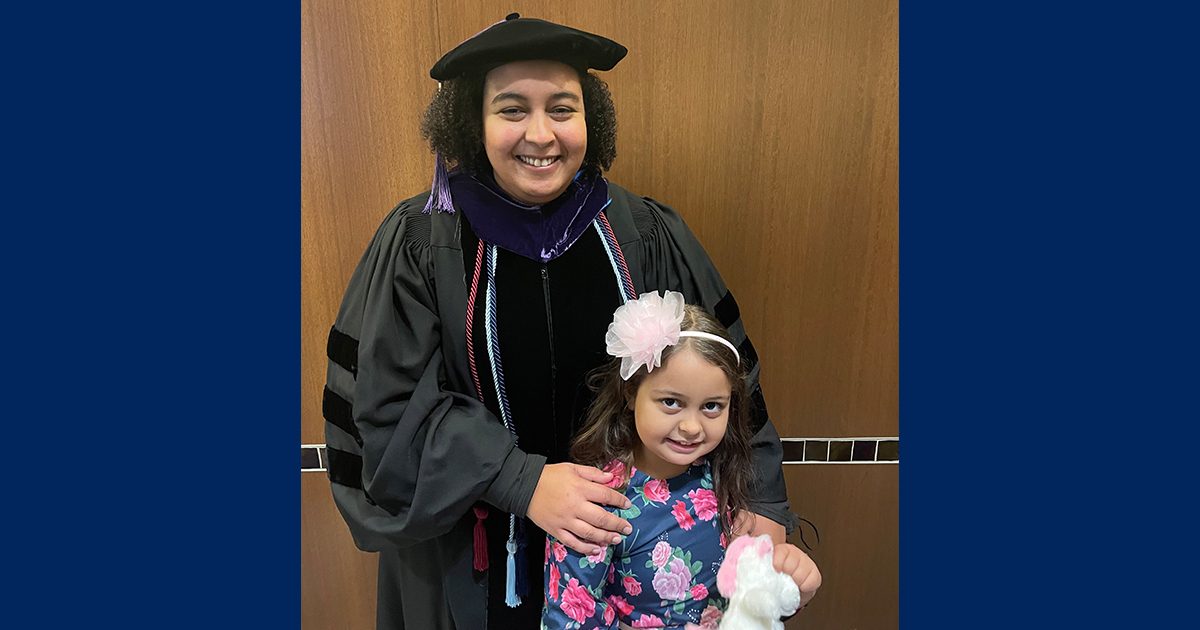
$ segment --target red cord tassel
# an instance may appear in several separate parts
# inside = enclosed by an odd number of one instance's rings
[[[474,507],[473,510],[477,518],[477,522],[474,527],[474,559],[473,566],[476,571],[483,571],[488,569],[489,565],[487,546],[486,531],[484,525],[484,520],[487,516],[488,512],[486,508]]]

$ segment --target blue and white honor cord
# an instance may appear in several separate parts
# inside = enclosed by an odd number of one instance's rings
[[[605,215],[602,211],[592,223],[600,237],[602,245],[609,260],[617,280],[618,288],[623,303],[636,298],[636,293],[623,254]]]
[[[486,330],[488,357],[493,376],[502,422],[514,437],[514,445],[518,438],[511,417],[511,412],[505,390],[502,365],[499,351],[496,321],[496,302],[495,273],[498,256],[498,248],[494,245],[488,245],[486,261],[487,266],[486,305]],[[506,545],[507,554],[506,603],[510,608],[521,605],[521,599],[516,590],[517,575],[515,558],[518,550],[516,520],[516,516],[510,513],[509,536]]]

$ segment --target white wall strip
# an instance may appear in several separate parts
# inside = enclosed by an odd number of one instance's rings
[[[898,441],[900,437],[780,437],[781,441],[786,442],[819,441]]]
[[[782,464],[835,464],[839,465],[846,464],[870,464],[874,465],[883,464],[899,464],[899,460],[891,461],[825,461],[794,461],[784,460]]]

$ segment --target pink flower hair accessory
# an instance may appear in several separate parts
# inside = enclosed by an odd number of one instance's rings
[[[609,326],[606,336],[607,352],[612,356],[622,358],[620,374],[623,380],[627,380],[644,364],[649,372],[661,365],[662,350],[678,342],[685,303],[682,293],[667,291],[663,298],[656,292],[643,293],[637,300],[628,301],[615,311],[613,321]]]
[[[623,380],[627,380],[644,364],[648,373],[661,366],[662,351],[668,346],[675,345],[681,337],[698,337],[718,342],[729,348],[740,363],[740,356],[735,346],[723,337],[700,331],[680,331],[685,308],[684,296],[678,292],[666,291],[661,298],[657,292],[643,293],[638,299],[629,301],[617,309],[607,331],[606,340],[608,354],[622,359],[620,373]]]

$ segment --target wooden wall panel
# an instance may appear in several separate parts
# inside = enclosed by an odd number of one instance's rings
[[[301,553],[302,629],[371,630],[375,628],[377,554],[361,553],[355,549],[330,493],[329,483],[322,473],[301,473],[302,506],[301,521],[303,543]]]
[[[822,572],[823,584],[810,605],[785,624],[789,630],[808,629],[868,630],[899,629],[899,465],[791,465],[784,468],[793,509],[817,525],[821,543],[814,542],[813,530],[803,522],[804,540],[815,549],[809,552]],[[798,532],[788,539],[802,548]]]
[[[762,358],[764,390],[780,434],[798,437],[898,436],[898,159],[899,155],[898,0],[723,1],[693,0],[578,2],[471,0],[302,0],[302,236],[301,443],[324,443],[320,398],[325,372],[324,344],[349,276],[381,219],[399,201],[429,188],[433,158],[419,138],[418,120],[435,87],[427,70],[447,49],[514,11],[606,35],[628,46],[631,54],[612,71],[599,74],[612,89],[619,119],[618,157],[608,179],[678,209],[705,246],[739,301],[745,324]],[[788,627],[898,627],[898,465],[806,465],[786,467],[794,510],[819,525],[824,543],[815,555],[827,578],[818,602]],[[337,620],[373,620],[375,558],[356,550],[330,499],[324,474],[302,474],[303,628],[351,628]]]

